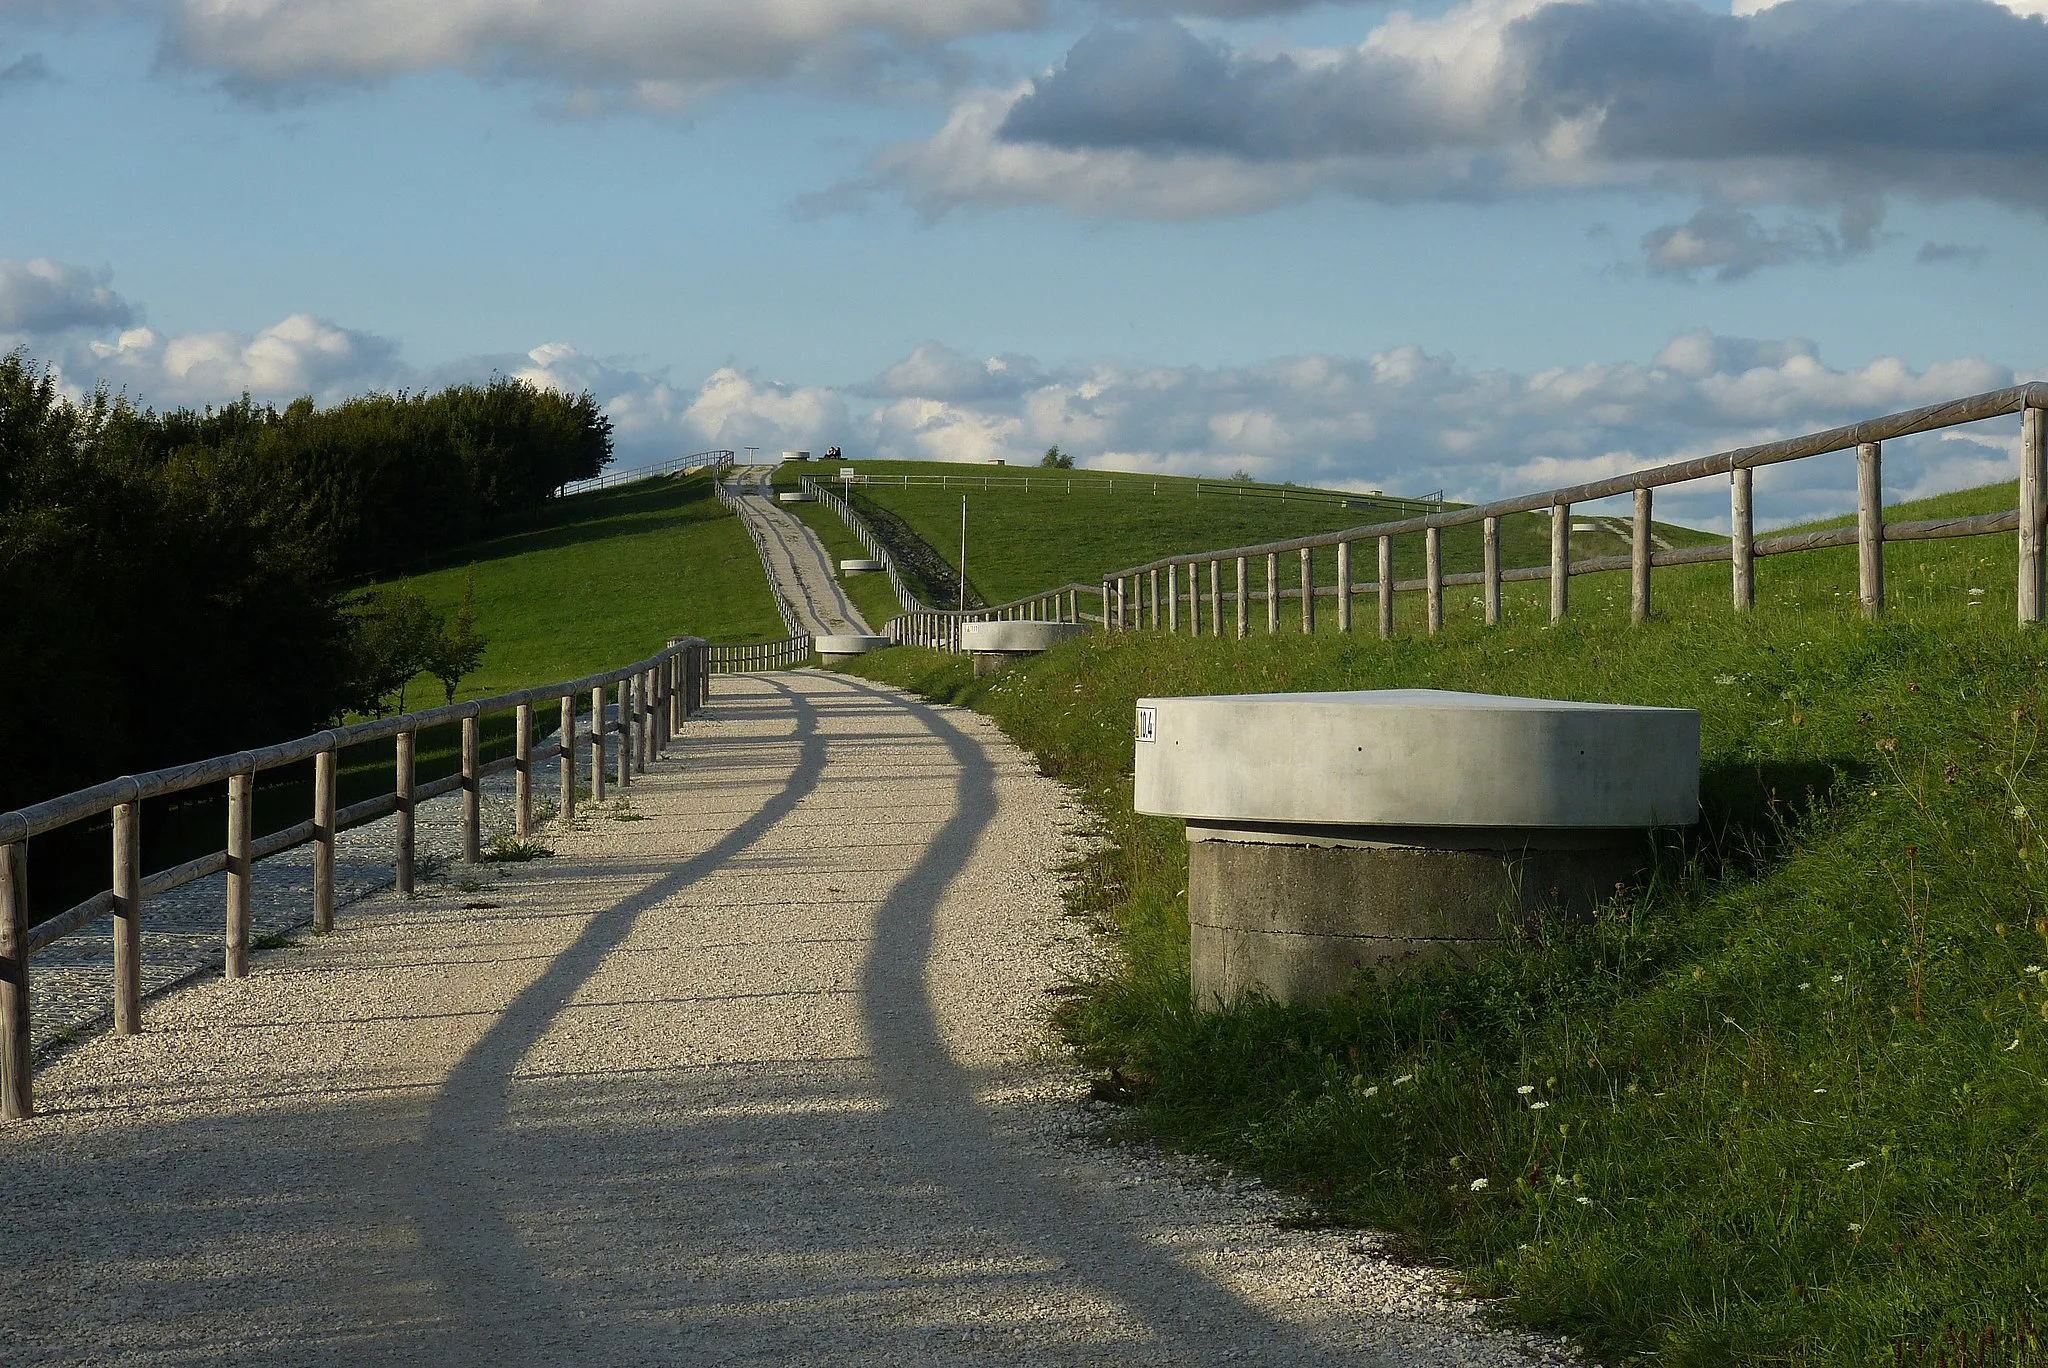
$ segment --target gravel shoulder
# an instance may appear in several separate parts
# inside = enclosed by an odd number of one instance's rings
[[[335,935],[259,955],[247,981],[204,980],[149,1003],[140,1037],[96,1037],[55,1056],[38,1075],[39,1117],[0,1131],[0,1360],[10,1364],[527,1363],[1504,1364],[1565,1360],[1554,1346],[1486,1329],[1473,1305],[1445,1300],[1435,1275],[1381,1258],[1357,1232],[1282,1228],[1283,1200],[1200,1165],[1108,1143],[1080,1078],[1050,1048],[1047,988],[1090,965],[1096,948],[1058,906],[1056,868],[1083,839],[1084,815],[985,719],[828,674],[721,676],[709,712],[626,799],[545,834],[556,858],[490,869],[411,901],[377,893],[346,908]]]

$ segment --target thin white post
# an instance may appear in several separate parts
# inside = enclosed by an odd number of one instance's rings
[[[1351,560],[1352,550],[1350,543],[1340,541],[1337,545],[1337,628],[1340,633],[1349,634],[1353,629]]]
[[[1567,503],[1553,505],[1551,536],[1550,620],[1554,623],[1563,619],[1568,609],[1569,579],[1569,548],[1571,505]]]

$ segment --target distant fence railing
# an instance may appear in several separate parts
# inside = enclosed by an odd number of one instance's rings
[[[800,478],[819,485],[829,483],[883,488],[1012,489],[1027,492],[1159,494],[1190,494],[1195,498],[1236,498],[1348,508],[1380,507],[1400,511],[1440,511],[1444,501],[1443,490],[1416,499],[1375,492],[1346,493],[1286,486],[1262,485],[1240,480],[1213,480],[1137,475],[1076,475],[1048,470],[1043,473],[1002,475],[951,473],[932,475],[858,473],[834,479]]]
[[[1335,597],[1339,631],[1352,631],[1354,595],[1376,594],[1380,636],[1394,633],[1394,594],[1424,592],[1428,633],[1443,629],[1445,588],[1480,584],[1485,622],[1499,624],[1502,583],[1548,580],[1551,621],[1567,614],[1571,576],[1629,568],[1632,618],[1640,623],[1650,612],[1652,567],[1730,561],[1734,608],[1745,612],[1754,605],[1754,563],[1757,558],[1854,544],[1858,549],[1858,595],[1865,616],[1877,616],[1884,608],[1882,545],[1897,541],[2018,533],[2018,621],[2040,623],[2048,600],[2043,549],[2044,483],[2048,484],[2048,383],[2029,383],[1818,432],[1465,508],[1268,543],[1170,556],[1112,572],[1096,587],[1109,628],[1202,632],[1205,566],[1210,632],[1222,634],[1225,594],[1234,601],[1234,633],[1249,634],[1249,603],[1264,600],[1267,632],[1279,631],[1281,600],[1298,598],[1302,631],[1314,631],[1316,598]],[[1891,523],[1883,521],[1882,442],[2020,412],[2021,416],[2020,509],[1977,517]],[[1758,539],[1753,529],[1753,471],[1759,467],[1850,450],[1858,455],[1857,525]],[[1730,478],[1732,535],[1725,544],[1657,550],[1652,543],[1653,490],[1722,474]],[[1570,559],[1572,505],[1632,493],[1634,502],[1630,555]],[[1499,519],[1540,509],[1551,512],[1550,560],[1543,566],[1502,568]],[[1482,527],[1483,571],[1444,574],[1441,553],[1441,529],[1477,523]],[[1418,581],[1393,579],[1393,539],[1420,534],[1425,540],[1425,576]],[[1377,577],[1362,582],[1353,575],[1352,548],[1371,543],[1377,551]],[[1313,552],[1334,548],[1336,584],[1317,586]],[[1298,557],[1298,585],[1282,587],[1280,557]],[[1249,566],[1264,560],[1264,593],[1249,588]],[[1219,571],[1231,564],[1233,584],[1226,591]]]
[[[609,471],[588,479],[569,482],[561,487],[558,494],[567,496],[611,488],[660,476],[675,474],[698,468],[710,468],[715,481],[733,464],[734,454],[731,450],[714,450],[670,458],[653,464],[625,470]]]
[[[808,663],[812,652],[812,637],[799,631],[781,640],[759,643],[719,644],[709,647],[709,670],[715,674],[742,673],[796,668]]]
[[[515,837],[525,841],[531,834],[535,765],[558,760],[560,814],[573,816],[578,798],[576,750],[588,744],[590,799],[604,801],[606,736],[617,735],[615,782],[627,788],[708,698],[711,645],[699,638],[672,638],[664,649],[640,661],[581,678],[342,727],[283,743],[117,779],[0,815],[0,1121],[32,1115],[29,957],[100,918],[113,917],[113,1030],[123,1036],[140,1031],[141,921],[146,900],[216,873],[226,871],[225,971],[237,979],[248,974],[251,876],[254,863],[302,845],[313,845],[312,930],[323,935],[334,925],[336,839],[339,833],[395,813],[395,883],[401,895],[414,891],[416,807],[443,794],[462,792],[461,860],[473,864],[481,859],[481,782],[490,774],[515,773]],[[29,925],[27,841],[109,812],[112,817],[112,887],[44,921]],[[225,783],[227,804],[225,848],[144,876],[140,837],[142,802]],[[254,781],[260,772],[309,760],[314,764],[311,817],[261,838],[253,836]],[[347,747],[387,739],[395,743],[393,790],[340,809],[336,807],[338,760]],[[460,772],[431,782],[415,783],[415,739],[424,728],[460,723]],[[514,755],[481,762],[481,719],[507,711],[514,713]],[[558,740],[534,746],[534,707],[549,702],[560,707]],[[579,741],[576,705],[588,694],[590,724]],[[616,690],[615,717],[606,717],[606,690]]]

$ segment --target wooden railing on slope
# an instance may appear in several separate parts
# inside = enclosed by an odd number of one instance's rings
[[[1335,597],[1339,631],[1352,631],[1354,595],[1377,594],[1379,635],[1394,632],[1393,595],[1417,590],[1427,594],[1426,624],[1430,634],[1442,630],[1445,587],[1481,584],[1486,624],[1499,624],[1503,582],[1548,580],[1552,621],[1566,616],[1570,576],[1629,568],[1632,616],[1639,623],[1650,614],[1652,567],[1730,561],[1734,608],[1745,612],[1754,605],[1754,559],[1853,544],[1859,549],[1858,593],[1864,614],[1875,617],[1884,607],[1882,543],[2019,532],[2018,617],[2021,624],[2041,623],[2048,599],[2043,550],[2044,507],[2048,507],[2048,384],[2032,382],[1846,426],[1466,508],[1269,543],[1171,556],[1112,572],[1097,587],[1111,630],[1162,627],[1169,631],[1203,631],[1201,568],[1207,566],[1210,632],[1223,632],[1221,565],[1233,561],[1234,628],[1240,638],[1250,633],[1248,604],[1264,600],[1267,632],[1278,632],[1282,599],[1299,599],[1302,631],[1314,631],[1316,597]],[[1886,524],[1883,519],[1882,442],[2015,413],[2022,414],[2020,509],[1978,517]],[[1755,468],[1854,449],[1858,460],[1857,525],[1760,539],[1754,534],[1752,480]],[[1732,536],[1727,544],[1657,551],[1651,540],[1653,490],[1722,474],[1730,476]],[[1573,561],[1568,554],[1572,505],[1628,493],[1635,497],[1630,554]],[[1506,569],[1500,565],[1499,520],[1510,514],[1547,509],[1553,515],[1549,565]],[[1441,568],[1441,529],[1475,523],[1482,525],[1484,570],[1446,575]],[[1392,539],[1417,534],[1424,536],[1426,575],[1421,581],[1392,579]],[[1360,583],[1351,571],[1355,543],[1376,544],[1377,578]],[[1313,551],[1335,548],[1336,585],[1316,586]],[[1299,556],[1298,586],[1281,587],[1279,558]],[[1249,590],[1249,564],[1263,558],[1265,592]]]
[[[1376,505],[1397,511],[1440,512],[1444,501],[1443,490],[1417,499],[1380,493],[1346,493],[1287,486],[1260,485],[1246,481],[1169,477],[1162,492],[1161,477],[1141,475],[1072,474],[1047,470],[1037,474],[995,475],[958,473],[881,475],[856,473],[829,482],[870,487],[968,489],[1104,494],[1123,493],[1148,496],[1192,493],[1192,498],[1246,498],[1350,508]]]
[[[416,806],[445,793],[462,792],[462,860],[474,864],[481,858],[481,781],[507,769],[515,774],[515,835],[522,841],[531,835],[534,765],[558,759],[560,814],[573,815],[576,803],[576,703],[587,692],[592,712],[588,733],[591,800],[604,800],[606,736],[617,734],[616,783],[624,789],[708,698],[711,646],[700,638],[672,638],[664,649],[643,660],[582,678],[339,728],[283,743],[113,780],[0,815],[0,1121],[33,1114],[28,959],[38,951],[110,913],[114,921],[114,1031],[124,1036],[140,1030],[140,929],[146,899],[226,870],[225,969],[231,979],[248,973],[251,871],[256,862],[302,845],[313,844],[312,929],[323,935],[333,926],[335,841],[339,833],[390,814],[397,815],[395,882],[401,895],[413,892]],[[112,813],[112,887],[51,918],[29,926],[27,840],[106,813]],[[226,848],[144,877],[140,841],[141,802],[225,783],[227,788]],[[309,760],[315,762],[311,817],[260,839],[252,835],[254,780],[259,772]],[[396,742],[393,791],[336,809],[338,754],[348,746],[386,739]],[[460,772],[426,784],[414,783],[415,739],[423,729],[453,723],[461,726]],[[481,718],[507,710],[515,714],[514,756],[480,762]],[[534,747],[533,708],[542,702],[560,705],[560,740]],[[605,717],[607,689],[616,689],[616,718]]]
[[[592,478],[568,482],[557,491],[562,497],[612,488],[661,476],[680,473],[697,468],[710,467],[714,481],[720,479],[733,462],[734,454],[731,450],[714,450],[670,458],[649,465],[616,471],[608,471]]]

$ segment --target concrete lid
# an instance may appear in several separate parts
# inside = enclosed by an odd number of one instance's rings
[[[787,504],[812,502],[812,496],[806,492],[800,491],[785,491],[777,494],[778,502]]]
[[[839,561],[839,567],[842,572],[874,572],[882,569],[882,562],[876,558],[844,558]]]
[[[1084,624],[1021,620],[962,623],[959,649],[969,652],[1035,653],[1050,649],[1086,631]]]
[[[855,655],[886,647],[892,644],[887,636],[856,634],[829,634],[813,636],[812,641],[813,650],[821,656],[834,655]]]
[[[1699,714],[1692,710],[1572,702],[1434,690],[1388,690],[1138,699],[1134,805],[1139,812],[1209,821],[1417,827],[1624,828],[1691,824],[1698,818]]]

